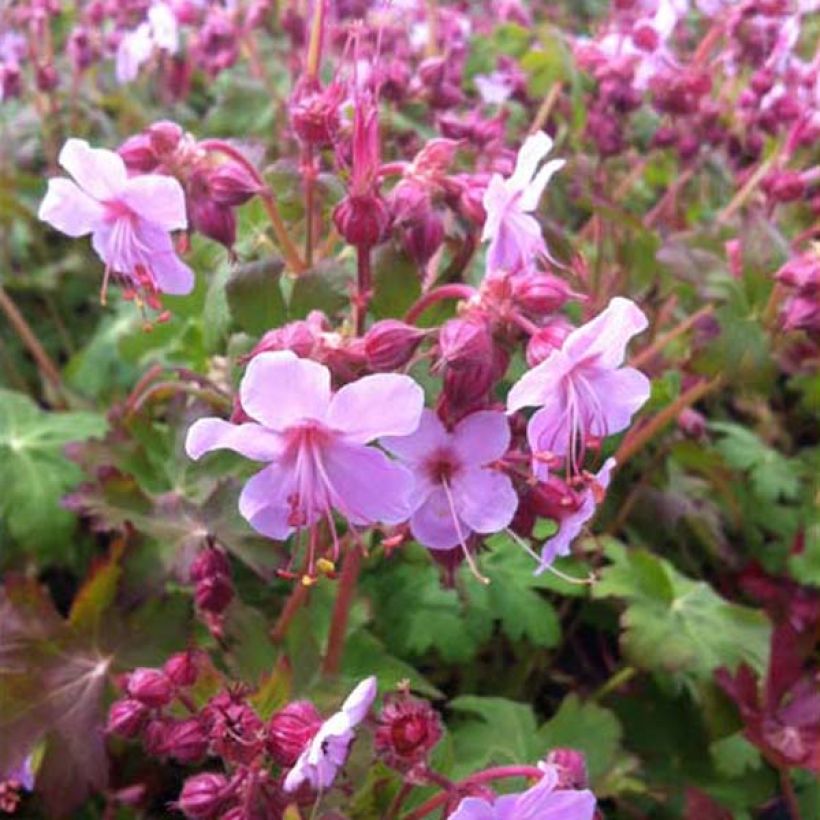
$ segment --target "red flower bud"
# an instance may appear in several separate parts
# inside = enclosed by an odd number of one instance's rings
[[[251,707],[235,699],[223,704],[221,699],[214,699],[208,709],[208,717],[211,723],[210,733],[215,753],[235,764],[249,764],[260,752],[264,743],[264,729],[262,721]]]
[[[172,655],[165,663],[163,667],[163,671],[176,686],[184,687],[191,686],[196,682],[200,668],[201,655],[195,651],[186,651]]]
[[[199,718],[194,717],[168,724],[164,740],[164,753],[183,764],[188,765],[198,762],[204,758],[208,750],[209,738]]]
[[[169,725],[163,718],[155,718],[150,721],[143,731],[142,740],[145,751],[151,756],[160,757],[166,755],[166,742]]]
[[[437,212],[429,210],[417,219],[412,221],[404,227],[401,234],[402,244],[409,256],[420,266],[424,266],[432,257],[441,246],[444,238],[444,228],[442,220]]]
[[[457,318],[446,321],[441,327],[438,340],[440,359],[448,364],[448,369],[474,365],[490,364],[492,356],[492,338],[486,322],[478,318]]]
[[[106,727],[106,731],[127,738],[134,738],[140,733],[148,716],[148,708],[139,701],[127,698],[115,701],[110,708]]]
[[[188,208],[191,226],[201,234],[220,243],[230,250],[236,241],[237,230],[236,217],[234,212],[231,208],[219,205],[211,199],[206,197],[189,197]]]
[[[794,201],[802,198],[806,190],[806,185],[800,172],[791,170],[773,172],[765,178],[761,186],[772,200],[783,203]]]
[[[406,364],[415,352],[424,336],[424,331],[394,319],[386,319],[377,322],[366,332],[364,339],[364,348],[367,364],[372,370],[383,372],[394,370]]]
[[[203,611],[218,614],[223,613],[234,597],[234,590],[230,578],[225,575],[214,575],[198,581],[195,592],[195,599],[197,607]]]
[[[267,741],[267,750],[276,763],[282,766],[293,766],[304,749],[317,732],[322,724],[322,717],[313,704],[308,701],[296,701],[289,704],[272,716],[268,724]]]
[[[128,676],[126,690],[129,696],[149,707],[156,708],[166,705],[172,700],[174,687],[172,682],[162,670],[150,668],[137,668]]]
[[[296,88],[292,96],[290,106],[290,115],[293,128],[300,140],[307,145],[323,148],[333,145],[340,125],[339,106],[344,96],[343,86],[333,81],[326,89],[312,88],[306,84]]]
[[[158,121],[147,128],[147,134],[152,147],[156,154],[161,157],[171,154],[176,150],[184,134],[183,129],[177,124],[171,121]]]
[[[565,339],[573,329],[572,325],[566,320],[561,317],[557,317],[539,329],[529,340],[526,351],[526,359],[529,366],[534,367],[545,359],[556,349],[561,347]]]
[[[557,311],[574,295],[570,287],[562,278],[546,273],[518,274],[512,278],[512,286],[513,298],[523,311],[539,317]]]
[[[147,134],[138,134],[127,139],[117,150],[129,171],[139,173],[150,173],[157,168],[160,162]]]
[[[567,748],[553,749],[547,756],[546,763],[556,767],[558,778],[556,789],[564,790],[569,789],[585,789],[588,784],[587,770],[584,754],[578,750]]]
[[[220,549],[210,547],[199,552],[199,553],[191,564],[189,572],[191,581],[197,582],[216,575],[230,575],[230,565],[226,554]]]
[[[441,722],[438,715],[428,702],[414,698],[405,693],[394,693],[387,695],[375,735],[375,746],[376,752],[388,766],[403,771],[423,761],[442,736]]]
[[[224,162],[208,174],[208,185],[211,197],[215,203],[222,206],[235,207],[245,203],[260,191],[260,186],[245,167],[235,162]]]
[[[546,480],[535,485],[527,496],[527,500],[537,516],[559,521],[569,512],[577,510],[581,502],[579,496],[561,479],[556,476],[549,476]]]
[[[358,248],[370,248],[380,243],[386,236],[390,221],[390,215],[387,207],[382,198],[376,194],[368,195],[347,195],[335,208],[332,215],[335,226],[348,243]]]
[[[53,65],[41,65],[36,68],[35,80],[38,90],[45,92],[49,92],[57,88],[59,84],[59,75]]]
[[[229,797],[229,784],[227,779],[222,775],[214,773],[202,773],[189,778],[184,783],[178,802],[179,809],[185,816],[194,820],[210,820],[220,815]]]

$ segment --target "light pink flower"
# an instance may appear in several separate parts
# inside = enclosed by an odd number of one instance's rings
[[[594,477],[594,481],[583,490],[579,504],[558,518],[558,531],[554,536],[545,542],[540,555],[539,566],[535,574],[539,574],[547,569],[557,557],[569,555],[571,544],[581,532],[586,524],[595,514],[597,508],[611,480],[611,474],[616,465],[615,458],[609,458]]]
[[[179,36],[177,19],[171,7],[163,2],[154,2],[148,10],[147,19],[134,29],[126,32],[122,37],[116,50],[115,73],[117,80],[120,84],[126,84],[136,79],[140,69],[150,58],[155,48],[173,54],[179,49]]]
[[[411,532],[420,543],[432,549],[446,550],[464,544],[466,537],[473,531],[484,534],[498,532],[509,525],[517,507],[518,500],[509,477],[491,467],[492,463],[503,456],[509,447],[510,433],[508,421],[503,413],[490,411],[475,412],[465,417],[449,433],[434,411],[425,410],[418,428],[413,434],[400,438],[383,438],[380,443],[412,470],[415,481],[411,504],[413,512],[410,521]]]
[[[559,779],[557,770],[553,765],[539,764],[545,775],[536,785],[521,793],[508,794],[497,798],[492,802],[483,798],[471,797],[464,798],[453,813],[449,815],[449,820],[592,820],[595,812],[596,798],[590,790],[557,789]]]
[[[528,424],[528,440],[534,456],[533,470],[539,478],[545,477],[545,463],[550,455],[568,458],[571,472],[579,473],[588,437],[601,438],[624,430],[650,395],[650,381],[644,374],[633,368],[622,366],[628,341],[647,326],[646,317],[634,302],[617,296],[602,313],[567,336],[560,349],[556,349],[542,362],[523,376],[511,389],[507,401],[508,413],[529,406],[540,406]]]
[[[359,683],[343,704],[340,710],[324,722],[285,777],[283,787],[286,792],[294,792],[306,781],[315,791],[323,791],[330,787],[338,772],[346,761],[354,736],[354,729],[365,717],[377,694],[377,680],[372,676]]]
[[[332,395],[328,368],[314,361],[297,357],[292,351],[263,352],[251,360],[240,386],[241,405],[248,416],[257,421],[235,425],[218,418],[199,419],[189,430],[185,449],[195,460],[211,450],[228,448],[256,461],[271,462],[246,483],[239,500],[240,512],[256,530],[274,539],[284,539],[296,529],[310,526],[323,519],[332,523],[331,509],[335,509],[353,525],[368,525],[378,522],[393,524],[406,520],[410,512],[411,473],[368,443],[381,436],[410,434],[417,428],[423,405],[423,391],[408,375],[374,374],[348,384]]]
[[[530,265],[536,256],[548,254],[539,223],[531,214],[536,208],[543,192],[551,178],[566,162],[561,159],[555,159],[538,166],[552,148],[553,141],[545,132],[539,132],[528,137],[519,151],[513,174],[506,180],[496,173],[492,176],[483,198],[483,204],[487,215],[481,238],[490,242],[487,254],[487,266],[490,271],[498,269],[514,270]]]
[[[56,178],[49,180],[47,193],[40,207],[38,217],[72,238],[92,234],[92,247],[107,266],[103,287],[103,301],[110,273],[118,274],[134,289],[146,291],[149,296],[159,291],[170,294],[184,294],[193,290],[194,273],[177,257],[169,232],[187,227],[184,191],[178,181],[168,176],[149,174],[129,178],[122,158],[113,151],[91,148],[86,141],[71,138],[60,151],[59,162],[74,179]]]

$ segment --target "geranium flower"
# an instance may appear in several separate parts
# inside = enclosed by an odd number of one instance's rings
[[[315,791],[324,791],[332,784],[338,772],[346,761],[354,736],[354,729],[365,717],[377,693],[377,682],[375,677],[371,676],[358,684],[345,701],[340,710],[324,722],[285,777],[283,787],[286,792],[294,792],[306,781]]]
[[[551,160],[538,167],[553,145],[552,139],[542,131],[528,137],[519,151],[513,174],[506,180],[496,173],[492,176],[483,198],[486,217],[481,240],[490,240],[487,255],[487,266],[490,271],[498,269],[513,270],[528,266],[538,254],[548,255],[539,223],[530,213],[535,210],[542,194],[553,174],[563,167],[565,161],[561,159]]]
[[[537,784],[524,792],[504,795],[492,801],[476,797],[464,798],[453,813],[449,815],[449,820],[592,820],[595,812],[596,798],[590,790],[557,789],[559,777],[555,766],[539,764],[545,774]]]
[[[509,447],[510,433],[508,421],[502,412],[480,411],[466,416],[449,433],[434,411],[425,410],[418,428],[413,434],[400,438],[383,438],[380,443],[412,470],[415,482],[411,502],[410,530],[417,541],[431,549],[446,550],[461,545],[468,557],[465,540],[472,531],[485,534],[497,532],[509,526],[519,501],[509,477],[491,467],[491,463],[502,457]]]
[[[601,314],[568,335],[561,346],[519,380],[509,392],[507,403],[509,413],[527,406],[540,406],[528,424],[528,440],[534,456],[533,469],[538,477],[544,478],[549,456],[568,457],[570,472],[579,473],[588,437],[601,438],[624,430],[650,395],[650,380],[635,368],[622,367],[628,341],[647,326],[646,316],[632,301],[616,296]]]
[[[137,76],[142,65],[149,60],[155,47],[173,54],[179,49],[179,34],[176,16],[170,6],[163,2],[156,2],[148,9],[146,21],[123,35],[117,47],[115,67],[115,73],[118,83],[123,84],[133,81]]]
[[[37,216],[71,238],[91,234],[93,248],[106,265],[101,298],[104,303],[109,278],[112,273],[122,276],[130,287],[145,293],[152,308],[158,291],[170,294],[184,294],[193,290],[194,273],[177,257],[169,232],[187,227],[184,191],[179,182],[170,176],[147,174],[129,178],[122,158],[113,151],[91,148],[86,141],[71,138],[60,151],[59,162],[74,179],[57,178],[49,180],[47,192]]]
[[[239,500],[240,512],[256,530],[274,539],[284,539],[296,529],[308,527],[325,518],[332,524],[331,509],[335,509],[353,525],[368,525],[377,522],[396,524],[408,518],[412,477],[408,470],[368,443],[382,436],[410,434],[417,428],[423,407],[423,391],[408,375],[374,374],[348,384],[332,395],[328,368],[314,361],[297,357],[292,351],[262,352],[250,361],[240,387],[240,401],[245,412],[254,422],[233,424],[218,418],[199,419],[189,430],[185,449],[195,460],[211,450],[228,448],[256,461],[271,462],[246,483]]]

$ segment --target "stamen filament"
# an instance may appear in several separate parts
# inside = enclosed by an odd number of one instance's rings
[[[472,573],[482,584],[490,584],[490,579],[481,574],[474,560],[467,547],[466,543],[455,508],[451,492],[447,480],[442,477],[441,484],[445,493],[452,518],[459,540],[463,553]]]

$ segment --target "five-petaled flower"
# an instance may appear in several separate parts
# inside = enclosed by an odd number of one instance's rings
[[[194,274],[177,256],[169,232],[187,227],[184,191],[179,182],[170,176],[147,174],[129,178],[122,158],[113,151],[92,148],[83,140],[71,138],[64,144],[58,161],[74,179],[57,178],[49,180],[47,193],[40,206],[38,217],[72,238],[91,233],[93,248],[106,265],[101,299],[104,303],[109,278],[112,273],[123,277],[128,291],[141,292],[150,308],[158,309],[157,293],[187,294],[193,289]]]
[[[568,335],[560,348],[553,351],[544,361],[528,372],[512,387],[507,400],[508,413],[529,406],[540,406],[528,424],[528,439],[533,455],[533,472],[544,479],[550,460],[555,457],[566,458],[569,473],[580,473],[587,440],[591,437],[600,438],[623,431],[650,395],[650,380],[635,368],[622,366],[628,341],[647,326],[646,317],[634,302],[617,296],[601,314]]]
[[[332,784],[338,772],[346,761],[354,736],[354,729],[366,716],[377,694],[377,682],[375,677],[371,676],[359,683],[344,702],[341,709],[324,722],[299,757],[293,767],[286,775],[283,786],[286,792],[294,792],[306,781],[315,791],[324,791]]]
[[[490,240],[487,255],[487,270],[492,271],[500,269],[511,271],[529,267],[539,255],[549,256],[538,221],[531,214],[536,208],[544,190],[554,173],[561,169],[566,162],[561,159],[553,159],[538,167],[553,145],[552,139],[545,132],[539,132],[527,138],[519,152],[513,174],[506,180],[496,173],[492,176],[483,198],[486,217],[481,240]]]
[[[256,530],[274,539],[284,539],[294,531],[327,520],[335,537],[332,512],[333,508],[352,525],[397,524],[409,516],[412,474],[369,443],[380,437],[406,435],[417,429],[423,406],[423,391],[408,375],[378,374],[363,377],[332,394],[330,370],[315,361],[299,358],[290,351],[263,352],[251,360],[240,386],[241,407],[255,421],[236,425],[218,418],[199,419],[189,430],[185,449],[194,460],[213,450],[225,448],[269,464],[246,483],[239,500],[240,512]]]

